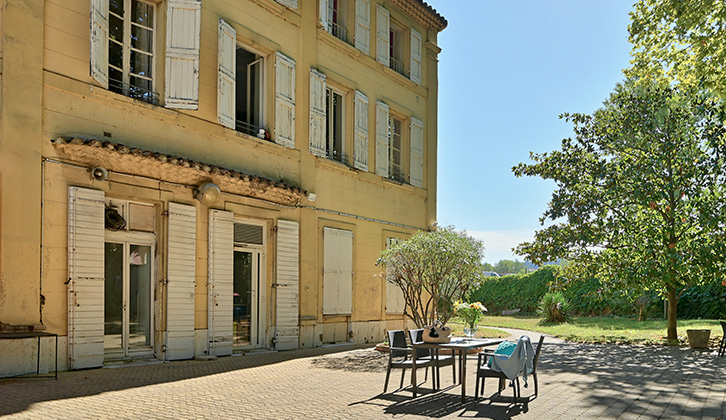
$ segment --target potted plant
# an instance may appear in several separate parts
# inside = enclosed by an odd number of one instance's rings
[[[479,320],[483,317],[484,313],[487,309],[479,302],[468,303],[459,301],[455,305],[455,313],[465,322],[464,333],[468,337],[472,337],[476,334]]]

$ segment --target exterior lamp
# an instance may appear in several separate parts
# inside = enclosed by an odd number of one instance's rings
[[[221,195],[221,191],[219,187],[215,184],[210,182],[202,183],[198,188],[194,190],[194,197],[198,200],[203,204],[207,206],[215,204],[219,199]]]

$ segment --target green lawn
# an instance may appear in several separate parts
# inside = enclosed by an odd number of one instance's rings
[[[668,344],[665,339],[667,324],[667,320],[658,320],[641,322],[628,318],[592,317],[576,317],[571,322],[563,324],[540,324],[538,317],[527,317],[485,316],[480,323],[480,336],[489,337],[497,337],[497,331],[481,327],[493,327],[513,328],[546,333],[570,341],[588,343],[641,344]],[[711,329],[710,339],[712,347],[717,346],[723,335],[721,327],[718,320],[678,320],[678,335],[680,344],[687,344],[686,329]],[[455,335],[460,335],[463,325],[458,318],[453,318],[446,324],[451,327]]]

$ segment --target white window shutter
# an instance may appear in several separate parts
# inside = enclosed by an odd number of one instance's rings
[[[236,84],[236,30],[227,23],[223,19],[219,19],[218,38],[218,98],[217,102],[218,108],[218,121],[223,125],[232,129],[236,129]]]
[[[355,36],[354,41],[356,49],[357,48],[366,54],[370,53],[370,0],[355,0],[356,7],[355,22],[356,26],[355,31]]]
[[[225,211],[210,209],[209,215],[208,262],[208,354],[218,356],[232,354],[233,338],[233,285],[234,261],[233,257],[234,217],[233,213]]]
[[[194,110],[198,109],[200,37],[201,19],[201,0],[168,0],[167,9],[167,29],[165,103],[166,108],[187,109]]]
[[[293,9],[297,9],[298,7],[298,0],[275,0],[279,3],[283,5]]]
[[[368,171],[368,157],[369,153],[368,146],[369,107],[368,97],[361,92],[356,90],[355,95],[355,104],[354,108],[355,116],[354,162],[354,167],[363,171]]]
[[[422,77],[422,37],[420,33],[413,28],[410,28],[410,79],[417,84],[421,85]]]
[[[290,148],[295,148],[295,61],[277,51],[276,56],[276,96],[275,119],[275,142]]]
[[[102,366],[104,358],[104,297],[105,281],[104,248],[105,228],[104,223],[105,207],[103,191],[93,190],[69,186],[68,217],[68,352],[71,369],[81,369]]]
[[[403,313],[405,308],[405,301],[403,292],[399,286],[386,280],[386,313]],[[398,242],[398,239],[390,237],[386,239],[386,247],[387,249]]]
[[[299,223],[292,221],[278,220],[277,239],[277,268],[276,309],[275,346],[276,350],[298,349],[299,345],[299,232]]]
[[[390,12],[382,6],[378,5],[377,8],[377,60],[386,66],[390,66]]]
[[[423,174],[424,134],[424,126],[423,121],[411,117],[410,132],[411,137],[410,164],[410,184],[417,187],[423,187]]]
[[[330,30],[329,29],[328,16],[327,17],[328,11],[328,0],[319,0],[319,16],[320,22],[326,31]]]
[[[380,175],[384,177],[388,177],[389,153],[389,109],[388,105],[381,101],[377,101],[376,106],[376,174]]]
[[[353,276],[352,255],[353,235],[351,231],[325,227],[323,231],[324,249],[324,255],[323,314],[348,314],[352,312],[352,280]]]
[[[168,222],[168,259],[167,270],[166,341],[166,360],[173,360],[190,359],[194,357],[195,280],[196,272],[196,207],[175,203],[169,203]]]
[[[91,0],[91,13],[90,38],[91,42],[90,51],[90,65],[91,77],[100,83],[104,88],[108,88],[108,31],[109,33],[108,12],[109,8],[108,4],[108,0]]]
[[[326,157],[326,134],[327,128],[326,119],[326,75],[311,67],[310,72],[310,129],[309,135],[310,141],[310,153],[317,156]]]

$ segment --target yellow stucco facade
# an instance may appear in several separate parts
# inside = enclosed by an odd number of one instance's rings
[[[403,327],[406,320],[374,262],[390,238],[402,238],[432,225],[436,220],[437,34],[447,26],[444,19],[421,0],[78,0],[4,0],[1,11],[0,216],[0,321],[5,329],[30,327],[59,334],[59,369],[81,368],[141,358],[174,359],[220,356],[238,351],[311,347],[329,343],[382,341],[386,328]],[[0,340],[0,377],[35,371],[35,340]],[[203,204],[198,190],[203,183],[215,183],[220,196]],[[41,352],[44,370],[52,369],[53,346],[44,338]]]

